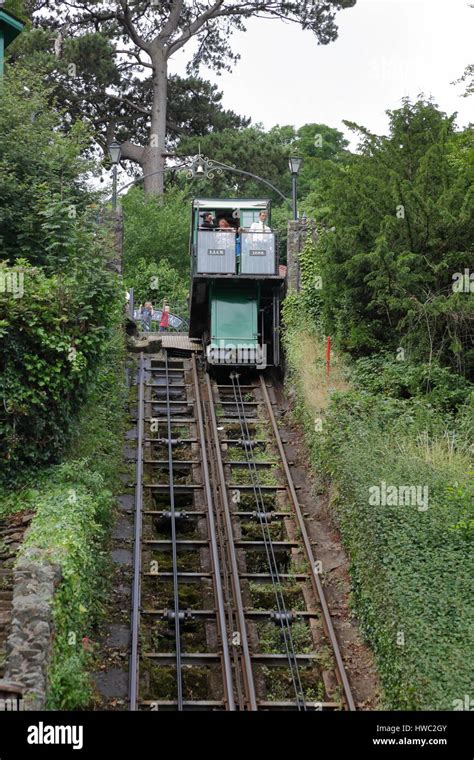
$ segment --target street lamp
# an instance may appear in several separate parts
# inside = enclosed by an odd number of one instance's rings
[[[299,172],[302,162],[302,158],[297,156],[291,156],[289,159],[289,169],[291,173],[292,179],[292,197],[293,219],[297,220],[298,216],[297,211],[297,176]]]
[[[113,182],[112,203],[112,207],[114,211],[116,211],[117,205],[117,171],[121,156],[121,146],[115,139],[108,147],[110,158],[112,162],[113,166]]]

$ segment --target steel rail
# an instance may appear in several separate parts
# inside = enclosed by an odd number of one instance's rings
[[[230,509],[227,492],[227,487],[223,465],[212,390],[209,376],[206,372],[206,383],[212,435],[214,440],[215,456],[220,484],[220,492],[223,506],[225,527],[228,539],[229,557],[231,565],[231,575],[240,633],[240,642],[242,647],[243,661],[243,672],[248,700],[249,710],[254,711],[258,710],[255,685],[248,640],[246,622],[236,553]]]
[[[299,710],[306,709],[304,694],[299,671],[290,624],[287,618],[287,612],[284,597],[282,592],[277,563],[274,551],[274,546],[266,517],[267,513],[261,489],[257,468],[249,450],[244,446],[258,514],[263,517],[260,522],[271,579],[279,615],[279,621],[284,639],[285,647],[296,699]],[[244,440],[250,440],[250,432],[246,421],[244,403],[239,386],[238,374],[234,372],[230,374],[242,436]],[[239,404],[242,410],[241,414]]]
[[[138,384],[139,388],[138,401],[137,453],[136,468],[135,499],[134,538],[133,565],[132,611],[131,632],[131,648],[129,682],[129,711],[137,711],[139,668],[139,638],[140,616],[141,578],[141,545],[142,523],[143,493],[143,449],[144,427],[144,382],[145,374],[143,353],[140,353]]]
[[[210,456],[209,461],[216,507],[216,524],[219,546],[221,551],[223,572],[222,576],[226,602],[226,614],[228,631],[232,633],[240,629],[234,602],[234,592],[232,582],[232,576],[229,549],[224,523],[222,497],[219,488],[219,478],[217,470],[216,457]],[[244,711],[248,704],[245,681],[242,670],[240,653],[234,644],[232,648],[232,660],[234,668],[235,690],[239,710]],[[209,412],[205,415],[207,439],[212,442],[213,436],[210,424]]]
[[[214,584],[217,606],[217,618],[222,647],[223,661],[223,677],[227,708],[230,712],[236,710],[233,688],[233,675],[228,643],[224,596],[223,591],[220,562],[217,542],[214,509],[210,483],[209,469],[206,451],[206,440],[203,420],[202,403],[195,357],[193,354],[192,359],[192,368],[195,396],[196,413],[202,458],[202,467],[205,485],[207,508],[208,528],[211,547],[211,560],[214,579]]]
[[[178,711],[183,711],[183,693],[181,651],[180,613],[179,596],[179,589],[177,547],[176,522],[173,464],[172,439],[171,411],[169,390],[168,355],[165,350],[165,358],[166,398],[167,424],[168,434],[168,456],[169,478],[169,489],[171,520],[171,531],[173,575],[174,617],[175,632],[177,696]]]
[[[243,666],[241,653],[234,640],[234,632],[239,632],[241,627],[235,603],[236,592],[232,570],[231,554],[231,548],[226,532],[226,527],[224,513],[225,509],[217,466],[217,455],[210,456],[210,462],[213,486],[218,507],[216,514],[219,540],[223,562],[224,573],[223,578],[227,605],[226,610],[229,630],[232,634],[232,657],[234,669],[235,691],[239,710],[244,711],[248,709],[250,703],[246,679]],[[209,404],[207,404],[206,424],[209,441],[213,442],[213,432],[210,419]]]
[[[289,622],[286,617],[287,611],[283,594],[281,590],[280,576],[274,550],[275,543],[272,539],[266,517],[267,513],[264,501],[255,458],[250,456],[250,452],[245,448],[246,456],[252,482],[258,513],[265,518],[260,521],[265,546],[270,574],[277,604],[278,612],[283,613],[280,623],[285,641],[285,646],[290,666],[295,693],[298,704],[301,696],[304,710],[304,695],[297,665],[293,639]],[[232,380],[237,409],[239,401],[242,409],[242,415],[239,414],[242,435],[245,439],[250,440],[250,433],[246,419],[243,399],[237,372],[233,374]],[[239,395],[237,400],[237,390]]]
[[[329,637],[336,661],[336,673],[339,681],[342,686],[348,710],[355,711],[356,707],[340,650],[339,645],[334,629],[319,573],[315,570],[315,560],[300,505],[298,499],[274,413],[264,378],[260,374],[260,383],[283,466],[295,514],[300,531],[306,556],[310,567],[310,577],[315,595],[319,600],[323,614],[323,622],[326,633]]]
[[[222,578],[226,604],[225,610],[227,623],[227,631],[232,632],[238,630],[239,626],[234,605],[234,594],[231,580],[232,574],[229,570],[229,550],[225,537],[225,528],[223,524],[223,510],[222,499],[219,487],[219,477],[217,473],[215,457],[209,456],[209,463],[216,506],[216,528],[222,560],[222,567],[223,573]],[[234,645],[232,651],[232,661],[234,669],[235,687],[235,693],[237,698],[238,710],[246,710],[245,680],[243,675],[240,654]],[[212,441],[212,432],[210,427],[209,414],[205,414],[206,432],[209,441]]]

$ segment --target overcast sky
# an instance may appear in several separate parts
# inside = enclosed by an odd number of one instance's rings
[[[473,63],[474,13],[467,0],[357,0],[356,6],[338,13],[339,36],[336,42],[325,46],[318,46],[313,35],[292,24],[256,19],[249,22],[247,32],[233,35],[233,48],[241,53],[241,59],[231,73],[218,76],[204,68],[200,74],[217,84],[224,94],[224,106],[263,124],[266,129],[276,124],[293,124],[297,127],[310,122],[317,122],[341,129],[353,140],[342,123],[343,119],[357,122],[380,134],[387,133],[386,109],[396,109],[405,95],[415,99],[420,92],[433,96],[440,107],[449,113],[458,112],[458,123],[461,127],[473,120],[473,98],[461,98],[463,85],[454,86],[450,83],[459,78],[468,64]],[[171,71],[183,73],[190,52],[182,51],[172,60]]]

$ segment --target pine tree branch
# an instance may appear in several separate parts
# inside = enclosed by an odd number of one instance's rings
[[[140,105],[132,101],[128,97],[115,95],[108,93],[107,96],[116,101],[125,104],[129,106],[135,110],[145,115],[149,116],[151,115],[151,111]]]
[[[122,9],[122,13],[118,13],[116,17],[119,22],[129,34],[134,43],[141,49],[149,53],[150,53],[150,44],[143,38],[139,34],[133,23],[130,13],[130,9],[127,0],[118,0]]]

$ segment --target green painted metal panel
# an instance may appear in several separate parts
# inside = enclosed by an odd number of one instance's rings
[[[5,49],[20,33],[23,29],[25,24],[11,14],[3,9],[0,9],[0,78],[3,76],[4,68]]]
[[[258,344],[258,288],[237,289],[233,290],[224,288],[212,287],[210,295],[211,301],[211,347],[216,348],[222,347],[222,340],[226,344],[232,344],[244,348],[256,348]]]
[[[0,9],[0,33],[3,33],[6,48],[20,33],[24,27],[24,23],[8,12],[3,9]]]

